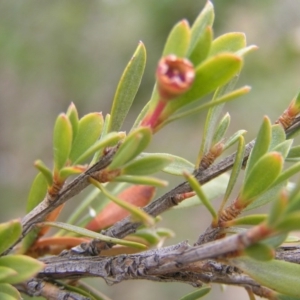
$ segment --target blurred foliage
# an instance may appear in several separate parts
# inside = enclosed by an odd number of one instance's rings
[[[143,41],[147,48],[148,62],[140,91],[129,115],[130,120],[125,120],[125,128],[128,129],[140,109],[148,100],[154,80],[154,71],[167,35],[173,25],[182,18],[193,21],[206,1],[200,0],[163,0],[159,1],[133,0],[124,0],[82,1],[78,0],[50,1],[29,0],[25,2],[14,0],[5,0],[0,2],[0,88],[1,92],[0,107],[0,180],[1,200],[0,221],[17,217],[25,210],[27,190],[36,172],[32,166],[36,157],[43,157],[47,163],[52,160],[52,125],[57,115],[73,101],[82,115],[90,111],[101,111],[105,114],[109,111],[115,88],[122,72],[139,40]],[[239,84],[251,84],[254,88],[242,101],[228,104],[227,109],[231,111],[233,133],[238,127],[249,131],[247,139],[251,139],[257,131],[260,122],[253,122],[253,116],[259,121],[266,112],[271,118],[275,118],[280,114],[299,86],[300,44],[300,2],[291,0],[282,1],[278,0],[253,1],[231,0],[226,1],[214,0],[214,4],[217,18],[214,27],[216,37],[228,31],[241,31],[246,33],[249,44],[256,43],[261,49],[247,58]],[[156,138],[164,151],[182,155],[194,161],[194,151],[199,145],[199,128],[204,122],[194,117],[172,124],[172,132],[177,132],[172,140],[161,140],[159,133]],[[101,281],[103,288],[113,299],[124,298],[124,288],[131,289],[130,298],[137,299],[148,294],[150,299],[162,294],[157,283],[125,283],[109,288]],[[173,299],[190,290],[186,285],[176,284],[165,290],[164,298]],[[199,209],[194,212],[189,211],[190,232],[199,232]],[[194,239],[194,236],[186,236],[183,224],[178,224],[176,239],[181,240],[180,232],[185,238]],[[183,211],[172,212],[172,218],[182,218]],[[203,216],[203,230],[208,222],[207,216]],[[213,299],[218,296],[215,290],[207,299]],[[185,140],[185,147],[178,147],[178,141]],[[235,290],[235,296],[240,299],[247,294],[242,291],[241,298]],[[167,135],[171,129],[167,127],[163,134]],[[100,280],[92,280],[98,285]]]

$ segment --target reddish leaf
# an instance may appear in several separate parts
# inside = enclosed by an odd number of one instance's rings
[[[90,230],[97,231],[110,226],[129,215],[129,212],[114,203],[110,203],[89,223],[85,227]],[[127,202],[135,205],[138,207],[143,207],[149,203],[154,196],[155,188],[151,186],[141,185],[135,185],[137,186],[132,186],[126,189],[118,195],[118,199],[119,198]]]

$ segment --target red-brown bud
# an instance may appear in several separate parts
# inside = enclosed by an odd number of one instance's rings
[[[176,97],[184,93],[189,90],[193,82],[195,75],[193,64],[188,60],[184,58],[179,58],[174,55],[169,55],[164,57],[159,61],[156,73],[158,88],[159,93],[162,99],[171,99]]]

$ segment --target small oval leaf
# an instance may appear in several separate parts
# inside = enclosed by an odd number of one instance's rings
[[[269,152],[259,159],[254,165],[245,181],[239,199],[243,204],[252,202],[253,198],[258,196],[264,192],[269,188],[279,175],[282,169],[283,163],[283,159],[281,155],[277,152]]]
[[[211,27],[207,26],[200,36],[199,35],[198,40],[193,50],[189,55],[189,59],[193,64],[194,66],[198,66],[208,55],[211,45],[213,37],[213,32]]]
[[[184,170],[185,170],[192,174],[195,168],[194,164],[185,159],[185,158],[167,153],[147,153],[143,152],[140,157],[146,157],[153,154],[158,155],[167,159],[170,159],[170,163],[165,167],[164,167],[162,171],[173,175],[182,176],[183,169]]]
[[[97,141],[100,136],[102,130],[103,124],[103,118],[102,113],[91,113],[82,117],[79,121],[77,134],[74,140],[72,145],[72,149],[70,155],[70,160],[73,162],[77,161],[80,156],[90,147]]]
[[[73,141],[75,138],[78,130],[79,122],[78,112],[74,103],[72,102],[69,106],[67,111],[66,114],[68,117],[72,126],[73,137]]]
[[[263,120],[263,122],[260,128],[253,148],[248,159],[245,173],[245,177],[246,179],[250,171],[254,165],[268,150],[270,145],[272,132],[271,121],[266,115]]]
[[[23,299],[20,294],[18,290],[16,288],[9,284],[5,283],[2,283],[0,284],[0,299],[11,300],[9,299],[17,300],[21,300]],[[6,296],[2,296],[1,294],[3,294]],[[13,298],[8,298],[8,296],[11,297]]]
[[[112,162],[108,167],[109,170],[117,169],[124,165],[133,159],[143,151],[149,144],[152,138],[152,133],[150,128],[146,127],[141,127],[134,130],[127,136],[115,155]]]
[[[76,164],[80,163],[84,161],[90,156],[94,154],[98,151],[102,150],[107,147],[110,147],[115,145],[126,136],[124,132],[111,132],[106,135],[102,138],[96,142],[77,158],[74,164]]]
[[[17,275],[17,272],[14,270],[8,267],[0,266],[0,282],[5,282],[5,279],[9,277]],[[0,285],[1,287],[1,283]]]
[[[18,220],[13,220],[8,222],[0,224],[0,242],[1,240],[0,247],[0,254],[7,250],[7,249],[17,241],[20,236],[22,231],[22,227],[20,221]]]
[[[214,20],[214,9],[213,5],[211,1],[207,1],[206,4],[194,22],[191,29],[191,39],[188,51],[188,56],[193,52],[195,48],[198,43],[199,39],[203,36],[203,32],[208,26],[212,27]]]
[[[5,282],[13,284],[18,283],[31,278],[32,277],[38,272],[43,269],[44,265],[43,263],[32,258],[28,256],[20,255],[12,255],[10,256],[6,256],[0,257],[0,266],[2,266],[10,268],[16,271],[18,275],[15,275],[12,277],[6,279]]]
[[[70,122],[68,117],[64,114],[60,114],[57,118],[55,123],[53,137],[54,160],[55,168],[56,170],[60,170],[65,164],[68,160],[71,149],[72,141],[72,126]]]
[[[246,37],[244,33],[238,32],[230,32],[232,33],[227,33],[216,38],[212,43],[209,55],[212,56],[216,55],[223,52],[235,52],[245,47],[246,45]]]
[[[140,158],[131,162],[131,163],[127,164],[125,168],[123,169],[122,170],[122,174],[127,175],[149,175],[157,172],[162,170],[164,168],[171,163],[171,159],[164,156],[160,156],[159,154],[153,154],[145,157]]]
[[[214,134],[212,141],[212,145],[214,145],[221,141],[223,138],[230,124],[230,117],[229,113],[226,113],[219,123]]]
[[[165,56],[171,54],[175,55],[179,57],[185,57],[189,44],[190,40],[190,28],[188,23],[186,20],[182,20],[175,25],[171,31],[166,41],[162,56]]]

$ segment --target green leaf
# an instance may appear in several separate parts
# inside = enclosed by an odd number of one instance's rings
[[[289,152],[287,158],[288,161],[299,161],[300,159],[300,146],[294,146],[296,147],[292,147]]]
[[[241,225],[257,225],[261,223],[267,219],[268,215],[266,214],[257,214],[253,215],[249,215],[240,217],[235,219],[230,222],[230,224],[233,224],[234,226]]]
[[[31,278],[32,277],[41,270],[43,269],[44,265],[43,263],[32,258],[28,256],[20,255],[9,255],[11,256],[6,256],[0,257],[0,266],[11,268],[17,272],[17,274],[5,279],[5,282],[8,283],[15,284],[26,280]]]
[[[156,232],[160,237],[165,238],[171,238],[175,236],[175,235],[174,231],[171,230],[167,228],[163,228],[159,227],[160,228],[156,228]]]
[[[213,4],[209,1],[208,0],[205,6],[200,13],[194,22],[191,29],[191,38],[189,47],[187,55],[189,57],[194,51],[196,46],[197,46],[199,39],[203,36],[203,32],[205,31],[208,26],[212,27],[214,20],[214,11]]]
[[[5,282],[5,280],[7,277],[11,277],[12,276],[17,275],[17,272],[14,270],[8,267],[6,267],[0,266],[0,282]],[[1,283],[0,286],[1,287]],[[1,289],[0,290],[1,292]]]
[[[123,176],[124,175],[147,175],[155,173],[162,170],[164,168],[171,163],[172,159],[163,155],[156,154],[152,154],[135,160],[128,164],[126,166],[122,171]]]
[[[259,48],[255,45],[252,45],[245,47],[235,52],[235,54],[241,57],[243,57],[252,52],[258,49]]]
[[[194,164],[193,164],[187,160],[181,157],[167,153],[147,153],[143,152],[140,156],[142,157],[146,157],[154,155],[158,155],[163,158],[168,159],[170,163],[165,167],[164,167],[162,171],[169,174],[181,176],[184,169],[190,173],[193,173],[194,169]]]
[[[51,186],[53,182],[52,173],[50,169],[40,160],[36,160],[34,163],[34,165],[44,176],[48,184],[48,186]]]
[[[131,235],[134,236],[142,238],[149,243],[149,245],[153,246],[158,244],[161,240],[160,236],[156,233],[156,231],[151,228],[144,228],[139,230],[135,233]]]
[[[273,290],[283,294],[295,297],[300,297],[299,280],[300,269],[300,265],[284,261],[274,260],[267,262],[258,261],[247,257],[242,257],[237,259],[231,260],[234,265],[239,268],[255,280],[262,285],[267,287]]]
[[[114,179],[115,182],[125,182],[135,184],[148,185],[156,187],[166,187],[168,184],[168,182],[163,180],[152,177],[144,176],[138,176],[122,175],[124,176],[119,176],[115,178]]]
[[[269,147],[269,151],[273,150],[276,146],[280,144],[286,140],[286,135],[284,130],[282,126],[283,125],[277,124],[273,125],[271,127],[272,132],[271,133],[271,141]]]
[[[212,141],[212,145],[214,145],[221,141],[225,134],[229,126],[230,122],[230,117],[229,113],[226,113],[219,123],[214,134]]]
[[[106,114],[102,130],[100,140],[104,138],[108,133],[109,128],[110,124],[111,117],[110,114]],[[102,154],[102,152],[100,148],[94,155],[92,160],[90,164],[91,165],[95,164],[99,159]]]
[[[298,173],[300,170],[300,161],[299,163],[295,163],[294,165],[287,169],[282,172],[275,181],[272,186],[275,186],[279,184],[280,183],[284,182],[294,175]]]
[[[239,130],[235,133],[225,141],[223,148],[223,152],[224,151],[230,147],[238,141],[239,141],[240,137],[243,137],[244,134],[248,132],[245,130]]]
[[[245,180],[241,193],[238,199],[245,204],[249,204],[252,202],[253,198],[257,197],[268,189],[276,179],[279,175],[282,169],[283,163],[283,159],[281,155],[277,152],[269,152],[261,157],[251,169],[248,176]]]
[[[134,219],[144,224],[149,226],[153,226],[155,223],[153,218],[144,211],[136,206],[123,200],[116,197],[110,193],[97,181],[93,179],[90,179],[93,184],[100,189],[102,193],[106,196],[113,202],[130,213]]]
[[[272,149],[272,151],[280,152],[279,153],[283,156],[281,157],[286,158],[289,152],[293,142],[293,140],[289,139],[291,140],[287,140],[279,144]]]
[[[165,110],[169,114],[168,110],[173,112],[182,107],[206,95],[229,82],[236,74],[240,72],[243,62],[241,58],[233,54],[225,53],[212,57],[206,60],[196,68],[195,73],[195,77],[194,82],[190,90],[175,100],[169,103]]]
[[[53,137],[54,160],[55,170],[59,170],[64,166],[67,161],[68,160],[71,149],[72,141],[72,126],[70,122],[68,117],[64,114],[60,114],[57,118],[55,123]]]
[[[38,204],[42,202],[45,197],[47,192],[48,184],[46,180],[44,175],[40,172],[35,178],[32,184],[28,197],[26,207],[26,211],[27,213],[34,209]],[[34,228],[33,230],[28,233],[25,237],[22,242],[22,253],[24,253],[32,244],[36,239],[37,235],[39,231],[39,228]]]
[[[229,174],[225,173],[217,177],[213,180],[206,183],[202,186],[203,192],[206,196],[208,200],[210,202],[215,199],[222,196],[226,190],[228,184],[229,178]],[[187,207],[202,205],[202,202],[200,202],[198,196],[193,196],[193,197],[186,199],[178,204],[178,205],[174,207],[174,209],[189,208]]]
[[[196,300],[201,298],[207,294],[211,291],[211,287],[207,286],[204,286],[199,289],[188,294],[180,298],[180,300]]]
[[[86,170],[87,169],[81,166],[78,166],[74,165],[76,166],[66,167],[62,168],[59,173],[60,178],[63,178],[61,179],[66,180],[66,178],[71,177],[69,176],[80,174]]]
[[[142,244],[119,239],[106,236],[84,228],[65,223],[59,222],[42,222],[44,223],[40,223],[40,225],[54,227],[66,230],[77,234],[83,236],[95,239],[98,239],[105,242],[131,247],[139,249],[146,249],[146,246]]]
[[[274,249],[265,244],[261,243],[257,243],[255,244],[250,246],[245,249],[245,253],[250,257],[256,259],[254,260],[263,261],[267,261],[273,259],[275,255]]]
[[[268,151],[271,140],[272,129],[270,120],[266,115],[261,126],[258,134],[253,148],[248,159],[245,174],[245,178],[247,178],[251,170],[258,160]]]
[[[235,52],[245,47],[246,45],[246,37],[244,33],[238,32],[230,32],[232,33],[227,33],[216,38],[212,43],[210,51],[209,56],[213,56],[223,52]]]
[[[98,151],[107,147],[110,147],[115,145],[126,136],[124,132],[111,132],[104,136],[104,137],[97,141],[92,145],[74,161],[74,165],[80,163],[84,161],[90,156],[94,154]]]
[[[141,82],[146,62],[146,49],[141,41],[131,59],[127,65],[122,75],[117,88],[114,98],[111,110],[111,118],[109,126],[109,131],[119,131],[125,119],[135,97]]]
[[[115,155],[112,162],[108,167],[109,171],[110,170],[116,169],[121,167],[133,159],[141,153],[149,144],[152,138],[152,133],[150,128],[146,127],[141,127],[134,130],[127,136]]]
[[[215,100],[213,99],[212,101],[202,104],[197,107],[193,107],[192,109],[189,109],[181,113],[176,113],[178,114],[173,115],[165,121],[162,125],[163,126],[164,126],[169,123],[182,118],[193,115],[194,114],[198,114],[202,111],[206,109],[234,100],[243,95],[248,93],[251,89],[247,86],[241,88],[228,93],[222,96],[217,96],[219,97]]]
[[[1,240],[0,247],[0,254],[7,250],[7,249],[17,241],[20,236],[22,231],[22,227],[20,221],[18,220],[13,220],[8,222],[0,224],[0,242]]]
[[[234,164],[232,169],[229,182],[225,193],[224,196],[221,207],[224,207],[225,204],[228,200],[233,189],[235,185],[239,174],[242,167],[244,154],[245,150],[245,141],[242,135],[239,138],[239,142],[237,151]]]
[[[270,224],[274,226],[276,230],[281,230],[279,231],[287,232],[291,231],[298,230],[300,229],[300,221],[299,223],[300,217],[300,212],[298,211],[296,211],[296,212],[285,215],[280,222],[278,222],[275,224]]]
[[[198,40],[193,50],[189,55],[189,59],[193,64],[194,66],[198,66],[208,55],[211,45],[213,38],[213,32],[211,26],[207,26],[200,36],[199,35]]]
[[[77,134],[73,142],[70,157],[71,162],[78,161],[78,158],[89,148],[97,141],[100,136],[102,130],[103,124],[103,118],[102,113],[91,113],[82,117],[79,121]]]
[[[288,233],[281,233],[263,240],[260,242],[267,245],[273,248],[274,249],[278,248],[278,247],[284,243],[288,235]]]
[[[0,297],[1,299],[10,300],[14,300],[19,299],[21,298],[16,298],[8,294],[3,292],[4,293],[0,292]]]
[[[75,138],[78,130],[79,122],[78,112],[76,108],[76,107],[73,102],[69,105],[67,112],[66,113],[66,114],[68,117],[72,126],[73,137],[73,141]]]
[[[38,173],[35,178],[32,184],[28,197],[27,201],[26,210],[27,213],[31,211],[33,209],[45,198],[47,191],[48,184],[43,174],[42,173]]]
[[[185,55],[189,46],[190,39],[191,35],[190,28],[188,22],[185,20],[181,20],[183,21],[178,22],[172,29],[167,39],[163,52],[162,56],[170,55],[171,54],[175,55],[179,57],[185,57]]]
[[[224,104],[219,105],[211,107],[208,111],[204,127],[201,144],[199,152],[197,158],[196,167],[199,167],[202,159],[203,159],[204,155],[207,154],[211,147],[211,143],[215,129],[216,124],[220,114],[223,108]],[[232,89],[235,85],[238,78],[238,76],[235,77],[235,78],[231,80],[228,84],[217,89],[214,94],[212,101],[213,102],[219,97],[226,93],[227,91]]]
[[[11,300],[21,300],[23,299],[17,289],[11,285],[6,283],[1,283],[0,286],[0,299]]]
[[[203,204],[208,210],[212,216],[213,220],[216,220],[217,218],[217,214],[213,207],[204,193],[202,187],[201,187],[199,182],[196,179],[196,178],[189,174],[185,172],[183,174],[186,179],[191,187],[196,193],[199,198],[202,202]]]
[[[298,108],[300,108],[300,92],[298,92],[294,99],[295,103],[293,104]]]
[[[251,204],[244,209],[244,211],[248,211],[258,207],[260,207],[276,199],[277,199],[278,195],[282,189],[286,186],[286,182],[282,182],[276,185],[272,184],[268,190],[264,193],[256,198]]]

